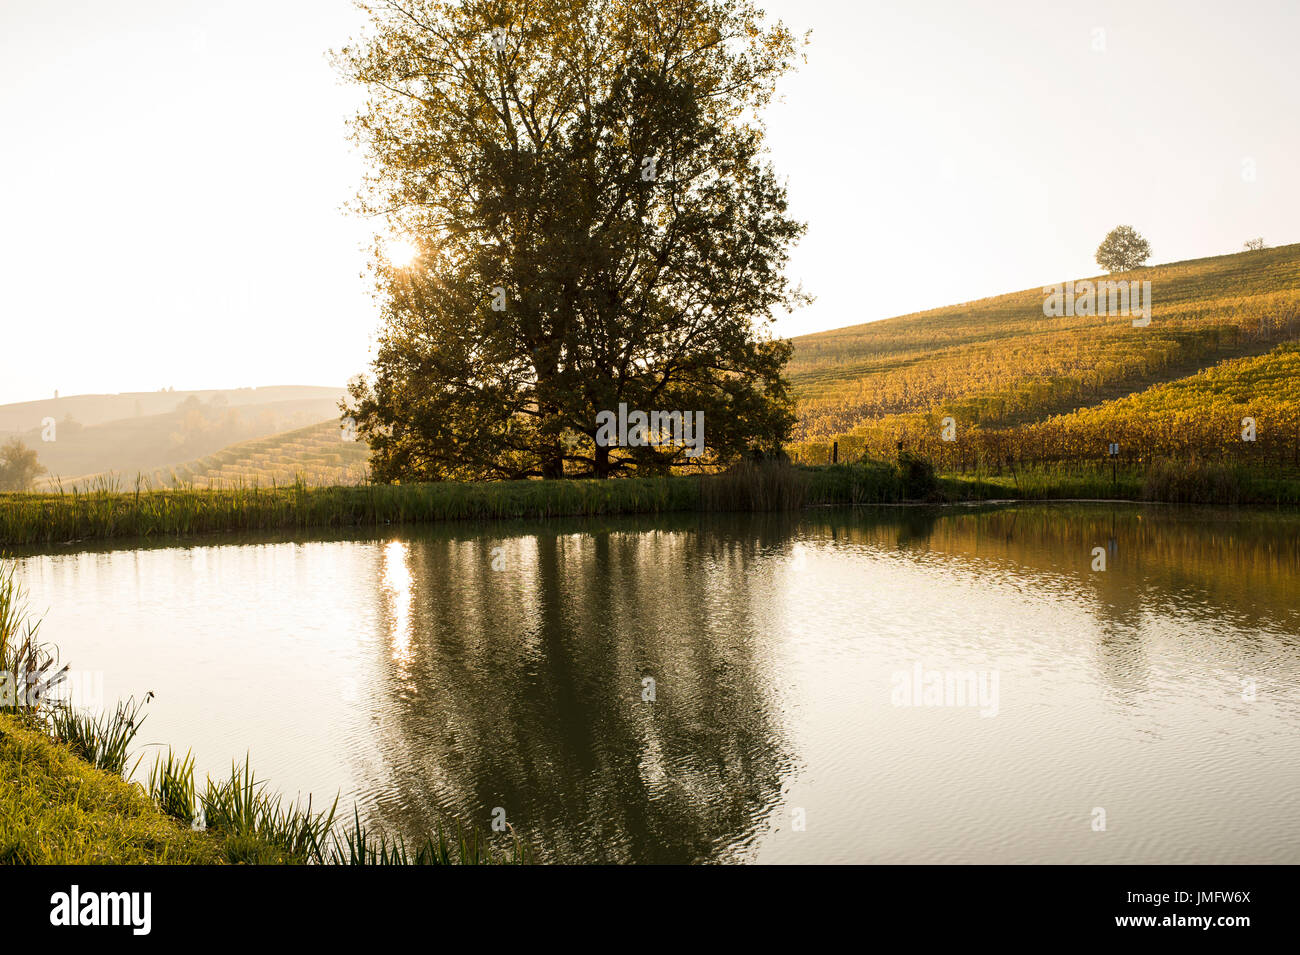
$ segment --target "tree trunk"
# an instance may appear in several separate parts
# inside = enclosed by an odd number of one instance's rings
[[[542,450],[542,475],[545,480],[558,479],[564,477],[563,464],[563,449],[560,442],[556,441],[548,445],[545,445]]]

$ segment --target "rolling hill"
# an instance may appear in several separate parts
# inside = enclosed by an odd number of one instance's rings
[[[348,485],[365,483],[368,473],[368,447],[360,441],[346,439],[337,420],[327,420],[303,428],[236,444],[175,469],[175,478],[184,483],[206,488],[218,488],[254,484],[261,486],[290,484],[299,479],[310,485]],[[173,484],[171,476],[159,473],[154,476],[158,483]]]
[[[105,486],[131,491],[138,479],[144,488],[157,488],[189,486],[200,489],[223,489],[254,486],[265,487],[289,485],[299,480],[314,486],[361,484],[368,479],[368,448],[361,441],[345,440],[338,421],[331,419],[293,430],[232,444],[215,452],[181,464],[128,474],[116,472],[88,476],[73,482],[63,482],[63,488],[87,490]]]
[[[1251,448],[1283,460],[1299,439],[1294,425],[1300,421],[1300,384],[1294,377],[1294,342],[1300,339],[1300,244],[1146,268],[1111,279],[1151,282],[1151,322],[1136,328],[1129,317],[1110,315],[1045,316],[1043,287],[921,313],[796,338],[790,375],[800,411],[793,449],[805,460],[824,460],[835,440],[844,456],[893,454],[900,441],[952,464],[967,453],[1044,459],[1097,456],[1123,429],[1124,451],[1167,454],[1212,453],[1240,441],[1241,417],[1252,414],[1259,420],[1260,436]],[[942,419],[951,418],[956,440],[941,440]],[[1170,401],[1178,402],[1182,417],[1169,416]]]
[[[176,467],[240,442],[335,418],[342,389],[288,386],[224,391],[72,396],[0,406],[0,442],[16,437],[37,452],[39,464],[46,469],[37,486],[82,484],[99,474],[115,473],[131,477]]]
[[[70,417],[83,426],[88,427],[126,419],[169,414],[191,398],[205,405],[216,405],[246,412],[257,406],[324,400],[335,404],[343,393],[343,388],[307,386],[266,386],[268,387],[215,390],[139,392],[75,395],[0,405],[0,439],[8,433],[37,433],[48,416],[60,422]]]

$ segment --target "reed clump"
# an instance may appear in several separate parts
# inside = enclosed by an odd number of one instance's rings
[[[16,564],[0,559],[0,712],[18,712],[36,705],[65,679],[67,667],[59,668],[57,650],[38,638],[40,621],[32,617],[27,609],[26,592],[16,578]]]
[[[1199,461],[1187,462],[1158,459],[1148,467],[1142,483],[1141,495],[1144,500],[1155,500],[1174,503],[1237,505],[1246,495],[1246,477],[1239,468],[1227,463],[1212,461]]]
[[[198,819],[198,809],[197,794],[194,779],[194,757],[188,750],[184,757],[179,757],[169,748],[165,757],[157,757],[149,775],[147,790],[151,798],[161,811],[173,819],[186,825],[194,826]]]
[[[112,713],[96,715],[77,709],[65,702],[58,702],[49,708],[46,715],[48,732],[55,741],[66,746],[77,756],[99,770],[128,778],[133,774],[126,769],[129,747],[145,721],[139,712],[154,694],[150,693],[138,703],[133,697],[124,702],[119,702]]]
[[[210,776],[198,798],[198,822],[224,839],[232,862],[301,862],[322,861],[322,846],[333,825],[337,806],[337,798],[327,811],[313,811],[310,796],[304,805],[297,801],[285,804],[282,798],[269,792],[264,781],[256,779],[247,756],[242,767],[233,762],[229,778],[214,781]]]
[[[795,510],[803,506],[810,482],[808,472],[783,461],[770,461],[756,462],[745,460],[734,465],[721,473],[700,477],[700,502],[703,509],[714,511],[770,511]]]
[[[807,503],[817,505],[855,505],[897,503],[904,500],[904,492],[898,469],[889,462],[865,460],[852,463],[844,463],[811,469]]]
[[[340,834],[334,833],[332,844],[319,861],[334,865],[460,865],[529,864],[533,857],[525,843],[515,837],[507,850],[496,850],[474,829],[467,829],[458,821],[450,834],[439,824],[434,834],[426,834],[420,841],[409,845],[402,836],[390,837],[365,826],[355,809],[353,825]]]

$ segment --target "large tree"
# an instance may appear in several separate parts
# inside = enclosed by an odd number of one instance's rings
[[[419,250],[404,268],[375,255],[383,327],[371,378],[354,378],[345,410],[372,448],[372,472],[381,480],[544,476],[666,470],[684,460],[682,447],[609,448],[597,445],[597,414],[619,408],[704,413],[708,461],[725,461],[749,449],[775,450],[793,425],[792,401],[782,374],[792,348],[766,331],[775,311],[806,299],[783,275],[789,249],[804,229],[787,215],[786,191],[765,159],[761,111],[796,58],[797,41],[782,24],[768,25],[749,0],[406,0],[362,5],[371,15],[371,32],[336,55],[340,68],[369,93],[354,128],[371,167],[360,205]]]

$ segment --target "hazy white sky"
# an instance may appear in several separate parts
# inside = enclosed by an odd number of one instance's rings
[[[819,300],[777,326],[786,336],[836,327],[1097,273],[1092,253],[1111,226],[1129,222],[1149,238],[1157,263],[1233,251],[1258,234],[1272,246],[1300,241],[1300,56],[1300,1],[1088,3],[817,0],[767,0],[768,12],[814,34],[806,63],[769,114],[773,162],[789,179],[794,212],[811,225],[790,269]],[[347,0],[0,0],[0,403],[77,393],[284,384],[339,384],[365,367],[377,317],[363,269],[368,225],[340,211],[359,185],[360,166],[343,128],[360,94],[339,84],[324,53],[357,32],[362,17]]]

